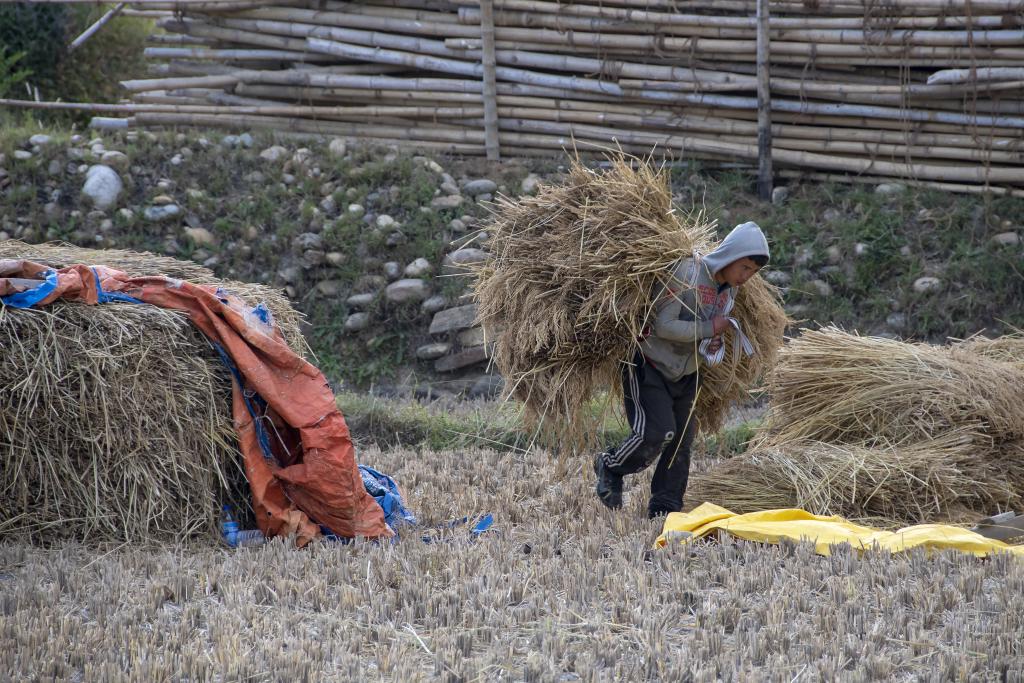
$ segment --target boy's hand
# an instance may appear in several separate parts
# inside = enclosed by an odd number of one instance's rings
[[[727,330],[730,324],[727,318],[723,316],[716,316],[712,319],[713,329],[713,335],[717,337]]]
[[[722,346],[722,339],[719,335],[711,338],[708,347],[708,352],[713,354],[717,352]]]

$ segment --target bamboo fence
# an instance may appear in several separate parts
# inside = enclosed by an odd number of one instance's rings
[[[567,147],[583,153],[617,147],[630,152],[758,166],[758,147],[767,148],[777,177],[897,179],[954,191],[1018,194],[1024,186],[1024,5],[1018,0],[832,0],[825,3],[784,0],[759,0],[612,0],[572,2],[541,0],[368,0],[358,3],[329,0],[136,0],[127,11],[164,12],[147,53],[154,77],[122,83],[131,100],[115,109],[96,109],[105,125],[250,127],[394,142],[435,150],[499,157],[555,154]]]

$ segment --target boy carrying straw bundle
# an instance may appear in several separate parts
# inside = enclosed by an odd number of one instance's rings
[[[594,459],[597,498],[609,509],[621,508],[624,476],[642,471],[658,461],[652,480],[648,516],[652,518],[681,510],[690,468],[690,449],[698,425],[694,415],[702,366],[720,363],[724,354],[722,334],[733,327],[734,353],[754,351],[736,320],[728,316],[735,303],[736,291],[769,261],[769,246],[758,224],[749,222],[736,226],[716,249],[703,256],[697,253],[676,262],[670,282],[659,286],[654,319],[631,363],[623,363],[622,380],[625,409],[632,433],[617,447],[598,454]]]

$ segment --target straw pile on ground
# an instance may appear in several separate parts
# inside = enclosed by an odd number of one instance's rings
[[[1019,342],[977,338],[945,347],[858,336],[833,328],[809,331],[787,344],[768,385],[771,401],[764,431],[748,452],[694,479],[691,498],[716,502],[732,509],[749,510],[796,506],[823,513],[898,523],[916,523],[939,519],[966,520],[1024,504],[1024,369],[1012,361]]]
[[[230,410],[231,377],[214,350],[183,314],[152,306],[119,303],[96,306],[59,302],[39,310],[0,309],[0,385],[4,388],[0,411],[0,450],[6,459],[0,473],[0,534],[24,534],[43,539],[67,536],[100,540],[129,540],[181,537],[216,528],[220,503],[228,501],[245,511],[249,496],[237,451]],[[219,282],[208,269],[168,258],[122,251],[91,251],[63,245],[27,245],[11,241],[0,243],[0,258],[27,258],[57,266],[80,263],[108,265],[135,274],[163,274],[203,283]],[[221,281],[223,287],[254,305],[262,300],[271,309],[293,349],[303,353],[298,316],[282,295],[264,286]]]
[[[1019,369],[1024,370],[1024,332],[1017,331],[1012,334],[1002,336],[994,339],[990,339],[983,336],[975,336],[957,344],[958,348],[969,354],[973,354],[994,360],[1015,365]]]
[[[596,432],[590,400],[609,388],[614,399],[620,391],[622,363],[631,360],[651,316],[655,289],[669,277],[673,263],[711,246],[713,226],[699,210],[682,216],[673,209],[667,173],[643,162],[616,155],[605,173],[574,162],[563,184],[542,186],[536,196],[499,200],[487,229],[494,258],[477,272],[476,291],[479,318],[493,344],[492,358],[507,382],[509,394],[523,404],[526,421],[563,445],[589,445],[588,436]],[[747,286],[734,311],[758,351],[752,358],[734,359],[710,371],[695,412],[703,430],[718,429],[722,405],[745,397],[752,384],[773,364],[787,319],[772,288],[757,277]]]

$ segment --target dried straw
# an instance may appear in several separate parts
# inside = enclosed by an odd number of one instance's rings
[[[0,307],[0,388],[0,449],[6,461],[0,471],[0,535],[16,533],[42,539],[69,536],[99,540],[138,540],[148,538],[178,538],[216,529],[220,504],[228,500],[244,512],[249,503],[230,411],[231,378],[213,348],[180,312],[136,304],[87,305],[59,302],[42,309],[23,310]],[[197,266],[147,254],[79,250],[73,247],[0,242],[0,258],[33,258],[56,266],[74,262],[110,265],[133,274],[164,274],[215,283],[209,272]],[[298,315],[283,296],[258,285],[223,283],[253,304],[264,299],[299,350]]]
[[[977,339],[945,347],[860,336],[830,327],[805,333],[787,344],[768,383],[771,399],[764,429],[750,450],[692,478],[690,501],[708,500],[743,511],[793,506],[805,507],[815,512],[903,524],[949,519],[962,520],[1022,505],[1024,496],[1024,368],[1005,362],[1021,342]]]
[[[767,419],[767,441],[778,444],[807,440],[852,444],[899,443],[930,439],[955,429],[971,429],[997,443],[1024,439],[1024,373],[1015,367],[974,354],[957,347],[944,347],[850,334],[831,326],[820,330],[809,330],[787,344],[767,386],[772,398]]]
[[[302,314],[293,307],[281,290],[260,284],[224,280],[217,277],[211,270],[195,263],[145,252],[110,249],[106,250],[84,248],[65,243],[28,244],[17,240],[0,241],[0,259],[26,259],[58,268],[77,263],[89,265],[103,265],[123,271],[132,276],[161,275],[188,281],[197,284],[215,284],[244,300],[254,304],[263,302],[271,312],[286,341],[293,350],[303,356],[308,356],[310,351],[301,332]]]
[[[487,229],[494,258],[478,270],[475,290],[480,320],[493,344],[492,359],[507,381],[509,395],[522,403],[526,422],[559,446],[589,446],[602,412],[595,416],[589,406],[596,394],[610,388],[612,401],[620,394],[622,363],[632,359],[652,312],[654,291],[669,278],[673,263],[711,246],[714,224],[698,209],[682,215],[672,207],[667,170],[621,154],[610,159],[610,167],[602,173],[574,160],[564,183],[541,186],[536,196],[514,199],[500,197]],[[767,285],[757,280],[734,311],[762,354],[718,368],[711,374],[696,414],[703,428],[717,427],[724,404],[743,396],[774,358],[774,347],[781,342],[784,313]]]
[[[994,339],[990,339],[980,335],[972,337],[956,344],[955,347],[967,354],[974,355],[1013,365],[1024,371],[1024,332],[1017,331]]]
[[[1020,459],[1021,451],[1002,449],[979,458],[978,435],[965,430],[955,430],[934,439],[901,446],[863,446],[804,441],[757,448],[718,465],[706,474],[693,478],[689,494],[693,500],[711,500],[734,511],[746,512],[764,509],[798,507],[819,514],[834,514],[864,522],[898,524],[914,524],[942,519],[960,521],[977,520],[977,512],[1012,508],[1024,502],[1024,463]]]

